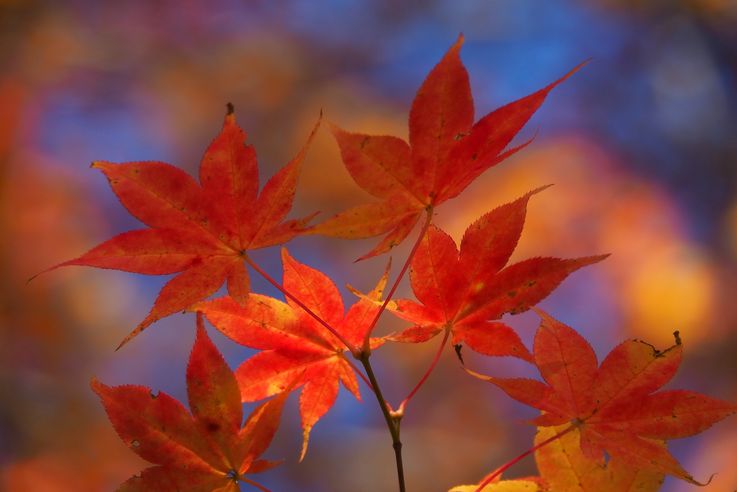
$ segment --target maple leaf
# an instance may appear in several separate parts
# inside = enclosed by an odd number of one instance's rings
[[[259,195],[258,190],[258,167],[254,147],[244,144],[246,134],[237,124],[230,104],[222,130],[205,152],[199,171],[200,185],[187,173],[169,164],[161,162],[132,162],[117,164],[101,161],[93,162],[92,167],[101,170],[108,179],[114,192],[128,211],[149,227],[121,234],[101,244],[79,257],[54,266],[82,265],[154,275],[162,275],[180,272],[162,288],[149,314],[122,342],[118,349],[155,321],[182,310],[214,293],[226,281],[229,295],[240,302],[245,300],[250,290],[248,272],[244,263],[247,251],[284,243],[301,233],[312,216],[297,220],[283,220],[291,209],[302,160],[320,122],[315,125],[305,145],[296,156],[267,182]]]
[[[555,427],[540,427],[535,437],[533,448],[498,470],[492,472],[475,485],[466,485],[453,487],[449,492],[522,492],[526,491],[559,492],[653,492],[659,489],[664,479],[663,473],[633,468],[625,464],[617,458],[612,458],[607,462],[594,460],[585,456],[582,452],[579,444],[580,434],[579,428],[567,424]],[[540,476],[513,480],[501,480],[501,471],[534,451]]]
[[[521,235],[529,197],[545,188],[539,188],[514,201],[498,207],[479,218],[466,229],[459,250],[451,237],[436,226],[430,226],[411,263],[410,277],[412,289],[419,302],[403,299],[389,302],[388,308],[396,315],[415,324],[411,328],[386,338],[390,340],[415,343],[428,340],[447,328],[452,331],[454,345],[464,343],[474,350],[485,355],[501,356],[512,355],[532,362],[532,357],[512,328],[497,320],[504,314],[523,312],[546,297],[572,272],[582,267],[603,260],[607,255],[593,256],[574,259],[534,258],[507,265]]]
[[[542,320],[534,340],[534,361],[545,383],[527,378],[505,379],[468,372],[499,387],[513,398],[543,411],[533,422],[540,426],[555,426],[569,421],[580,428],[580,447],[586,457],[598,462],[603,460],[604,452],[629,467],[672,475],[698,485],[662,444],[664,440],[685,437],[699,433],[737,410],[737,405],[687,390],[656,391],[672,378],[681,362],[682,346],[676,331],[676,344],[663,352],[640,340],[628,340],[614,348],[598,368],[596,354],[586,340],[574,330],[540,311]]]
[[[540,481],[533,479],[528,478],[524,479],[503,480],[485,485],[481,492],[544,492],[548,490]],[[452,488],[447,492],[476,492],[479,486],[475,485],[460,485]]]
[[[384,253],[404,240],[423,213],[458,195],[483,172],[523,148],[527,143],[504,151],[511,141],[541,105],[550,91],[579,69],[580,65],[558,80],[529,95],[490,112],[475,123],[473,101],[467,72],[460,59],[460,50],[464,40],[462,34],[441,60],[431,71],[416,94],[409,115],[409,143],[395,136],[374,136],[348,132],[332,125],[332,132],[340,148],[343,162],[356,184],[381,201],[355,206],[310,229],[310,233],[352,239],[371,237],[387,233],[382,241],[360,260]]]
[[[346,358],[346,346],[292,300],[288,298],[286,303],[264,295],[252,294],[242,306],[228,296],[196,304],[191,309],[201,311],[212,324],[228,337],[241,344],[262,351],[244,362],[235,372],[244,402],[257,401],[291,387],[295,389],[302,387],[300,404],[303,432],[303,444],[300,459],[304,459],[312,427],[332,406],[338,394],[339,381],[359,400],[360,395],[356,374],[353,367]],[[353,346],[362,346],[371,322],[380,308],[370,300],[380,298],[388,280],[388,269],[368,297],[353,304],[345,315],[342,298],[336,286],[326,275],[295,260],[284,247],[282,251],[284,288],[344,337]],[[371,347],[377,347],[382,341],[374,340]]]
[[[243,425],[242,402],[235,376],[208,337],[203,325],[202,316],[197,316],[197,335],[187,369],[188,398],[191,414],[176,400],[164,393],[155,394],[147,387],[130,385],[109,387],[93,379],[92,387],[101,399],[109,418],[120,437],[135,453],[154,465],[126,481],[118,490],[122,492],[143,492],[184,490],[200,492],[237,492],[239,480],[263,490],[267,490],[244,475],[268,470],[279,463],[258,459],[270,443],[277,429],[280,417],[288,392],[283,393],[256,408]]]
[[[594,460],[585,456],[580,449],[580,429],[576,428],[540,448],[534,453],[539,472],[551,492],[563,491],[572,492],[656,492],[664,482],[664,474],[660,472],[630,467],[621,460],[615,457],[606,462]],[[568,425],[539,428],[535,438],[536,446],[568,428]],[[665,443],[657,443],[665,449]]]

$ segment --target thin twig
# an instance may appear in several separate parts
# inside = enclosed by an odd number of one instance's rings
[[[244,255],[244,258],[248,265],[252,267],[257,272],[266,280],[302,309],[324,327],[342,343],[346,346],[351,353],[355,355],[357,353],[357,349],[343,336],[328,323],[315,313],[300,300],[295,296],[289,292],[266,272],[257,265],[248,255]]]
[[[399,423],[402,415],[394,416],[384,398],[375,376],[369,359],[370,353],[363,353],[359,359],[364,367],[372,386],[374,389],[374,393],[381,409],[392,438],[392,443],[394,451],[398,477],[399,491],[406,492],[402,456],[402,445],[400,437],[400,430]]]

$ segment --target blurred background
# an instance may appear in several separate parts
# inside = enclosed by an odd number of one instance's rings
[[[0,491],[108,491],[145,466],[116,436],[88,383],[94,375],[107,384],[144,384],[186,401],[185,366],[194,336],[193,315],[176,315],[157,323],[119,352],[113,348],[146,314],[165,278],[79,268],[62,269],[25,283],[32,274],[81,253],[117,233],[140,226],[115,199],[102,174],[88,168],[91,161],[163,160],[195,173],[204,149],[220,129],[227,101],[234,103],[239,121],[259,153],[262,184],[301,147],[321,108],[328,119],[349,130],[406,136],[408,107],[423,78],[462,31],[467,38],[461,55],[469,71],[478,116],[547,84],[586,58],[593,61],[553,93],[519,138],[537,136],[526,150],[483,175],[460,197],[440,208],[436,222],[459,240],[466,226],[481,214],[548,182],[556,185],[533,199],[516,259],[545,254],[568,257],[610,252],[610,259],[574,274],[541,306],[591,339],[600,358],[626,337],[643,338],[663,349],[673,343],[672,332],[680,329],[687,356],[671,388],[684,387],[734,401],[737,397],[737,62],[737,4],[732,0],[511,0],[153,1],[128,2],[0,0]],[[535,414],[488,385],[464,375],[450,350],[412,404],[402,425],[409,489],[440,492],[460,483],[472,483],[531,446],[534,430],[522,422]],[[395,473],[389,437],[373,399],[363,386],[365,403],[358,403],[343,390],[334,409],[316,425],[305,462],[296,464],[301,436],[295,396],[291,397],[282,427],[266,457],[287,459],[285,465],[256,478],[274,491],[395,490]],[[324,217],[369,198],[348,177],[331,136],[323,128],[308,153],[293,217],[320,210]],[[670,447],[697,480],[719,473],[705,490],[733,492],[737,487],[737,419],[733,417],[695,438],[672,442]],[[327,271],[338,284],[369,290],[387,258],[352,263],[377,240],[347,242],[307,236],[289,245],[295,258]],[[424,371],[440,339],[418,346],[391,346],[377,352],[375,366],[390,401],[398,404]],[[501,375],[530,371],[511,360],[484,360],[466,351],[467,362],[478,370]],[[233,368],[252,353],[209,330]],[[529,345],[538,320],[529,313],[506,319]],[[281,276],[277,250],[254,255],[277,279]],[[530,458],[511,469],[507,477],[536,474]],[[379,334],[404,326],[389,316],[380,323]],[[689,491],[692,487],[668,478],[663,491]],[[395,275],[409,250],[406,244],[394,251]],[[265,283],[252,276],[255,290],[274,294]]]

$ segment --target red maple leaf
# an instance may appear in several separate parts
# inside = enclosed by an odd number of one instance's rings
[[[187,369],[187,383],[190,414],[183,405],[165,393],[154,394],[148,387],[130,385],[109,387],[93,379],[92,388],[98,394],[115,429],[123,441],[137,454],[154,465],[126,481],[118,490],[122,492],[146,492],[176,490],[207,492],[237,492],[239,480],[263,490],[267,490],[244,475],[268,470],[279,463],[258,459],[267,448],[277,429],[284,402],[288,393],[284,393],[256,408],[243,425],[242,402],[235,376],[208,337],[202,322],[202,316],[198,315],[197,335]]]
[[[329,332],[300,306],[290,299],[285,303],[267,296],[252,293],[242,306],[228,296],[196,304],[192,309],[203,312],[209,321],[228,337],[241,344],[262,351],[244,362],[235,372],[244,401],[257,401],[282,391],[291,386],[295,389],[302,387],[300,402],[304,440],[300,460],[305,455],[311,429],[332,406],[337,396],[339,380],[359,400],[360,396],[355,370],[346,357],[347,346],[334,335]],[[380,298],[388,279],[388,269],[366,299],[359,299],[345,314],[342,298],[335,284],[323,273],[298,262],[283,248],[282,255],[284,272],[283,287],[314,313],[331,326],[354,347],[362,346],[369,327],[379,308],[373,300]],[[371,345],[375,347],[382,342],[375,340]]]
[[[375,136],[347,132],[333,125],[332,130],[339,146],[344,164],[357,184],[380,201],[357,206],[340,213],[311,229],[311,233],[351,239],[371,237],[387,233],[383,240],[361,259],[371,257],[387,251],[404,240],[423,213],[456,196],[487,169],[497,164],[527,144],[505,150],[511,141],[541,105],[550,91],[577,70],[580,65],[563,77],[542,89],[487,114],[475,123],[473,101],[467,72],[459,55],[464,36],[460,37],[428,75],[415,96],[409,116],[409,143],[395,136]]]
[[[521,235],[529,197],[545,188],[540,188],[485,214],[469,226],[464,234],[459,251],[453,239],[439,228],[430,226],[411,263],[410,277],[412,289],[419,302],[403,299],[390,302],[387,307],[396,315],[416,325],[387,339],[396,341],[417,343],[428,340],[444,330],[452,330],[454,345],[464,343],[479,353],[497,356],[511,355],[532,361],[532,357],[513,329],[498,320],[506,313],[521,313],[546,297],[573,271],[604,259],[607,255],[592,256],[574,259],[534,258],[507,265]]]
[[[614,348],[598,368],[596,355],[587,341],[574,330],[540,311],[542,320],[534,340],[534,360],[545,382],[522,378],[504,379],[470,373],[499,387],[513,398],[543,411],[543,415],[533,421],[540,426],[554,426],[569,422],[580,429],[580,447],[586,457],[602,463],[605,452],[625,465],[633,468],[669,474],[693,483],[698,483],[681,466],[662,444],[664,440],[690,436],[701,432],[716,422],[737,411],[737,405],[687,390],[656,391],[672,378],[681,362],[682,346],[677,331],[675,345],[663,352],[640,340],[628,340]]]
[[[118,164],[98,161],[91,164],[106,175],[114,192],[128,211],[149,227],[121,234],[101,244],[79,257],[54,266],[82,265],[155,275],[162,275],[180,272],[163,287],[147,317],[122,341],[121,347],[153,322],[182,310],[214,293],[226,281],[230,296],[240,302],[244,301],[250,290],[249,276],[244,262],[247,251],[284,243],[300,233],[310,218],[283,221],[291,209],[300,168],[306,149],[317,129],[316,125],[302,150],[267,182],[258,195],[258,167],[254,147],[244,144],[246,135],[236,122],[230,105],[222,131],[209,146],[200,165],[200,185],[185,171],[163,162],[133,162]]]

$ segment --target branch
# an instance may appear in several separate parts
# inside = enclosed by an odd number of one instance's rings
[[[365,369],[377,400],[381,409],[392,438],[392,443],[394,451],[398,477],[399,491],[406,492],[402,456],[401,452],[402,446],[400,435],[400,421],[402,416],[400,413],[391,411],[389,406],[384,398],[373,371],[369,358],[370,354],[364,351],[361,355],[360,360]]]

